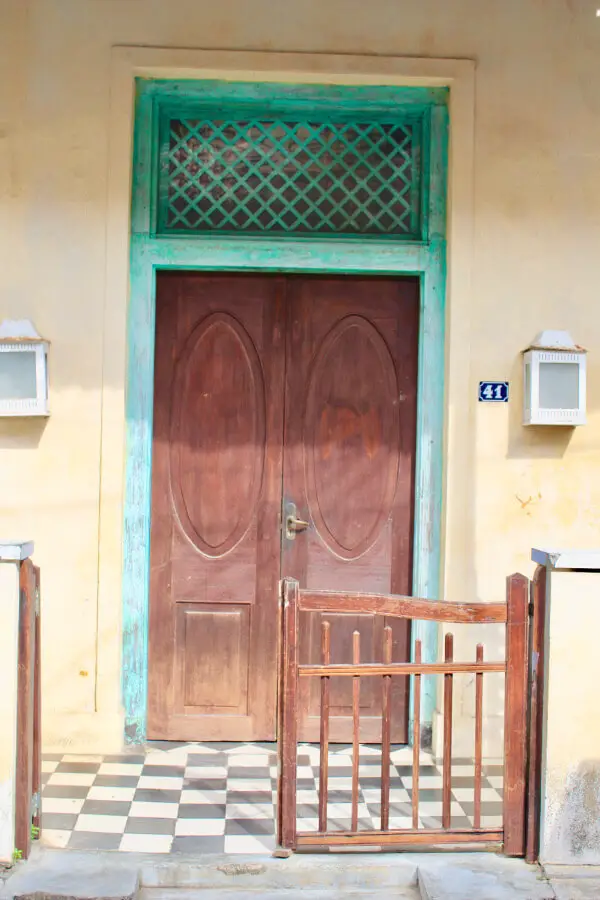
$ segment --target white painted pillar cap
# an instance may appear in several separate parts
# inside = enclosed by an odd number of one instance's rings
[[[552,549],[532,548],[531,555],[532,561],[554,570],[579,570],[600,571],[600,549]]]

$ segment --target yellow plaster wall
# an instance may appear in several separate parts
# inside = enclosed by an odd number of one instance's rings
[[[112,208],[107,200],[111,45],[134,45],[471,58],[477,61],[473,219],[466,210],[450,239],[464,251],[473,224],[471,304],[461,304],[460,292],[453,297],[449,320],[449,357],[469,369],[468,382],[448,379],[448,447],[446,480],[444,589],[447,596],[492,600],[503,592],[505,574],[518,569],[529,574],[531,545],[592,546],[600,544],[600,316],[596,314],[600,264],[600,21],[591,0],[326,0],[220,0],[0,0],[0,317],[29,318],[50,342],[51,419],[47,422],[0,421],[0,536],[33,538],[43,578],[45,729],[47,745],[112,747],[120,743],[119,674],[120,633],[119,532],[111,526],[122,499],[122,367],[112,366],[110,349],[123,344],[122,294],[105,294]],[[524,430],[520,425],[519,352],[541,328],[566,328],[589,349],[589,425],[577,430]],[[510,378],[514,395],[506,408],[476,404],[477,380]],[[471,715],[470,691],[457,700],[457,714]],[[99,566],[112,574],[98,589]],[[490,701],[500,710],[499,692],[492,687]]]

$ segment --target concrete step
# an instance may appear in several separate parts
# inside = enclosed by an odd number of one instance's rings
[[[555,894],[539,866],[528,865],[521,859],[511,859],[499,855],[478,853],[474,854],[459,854],[449,858],[442,855],[433,855],[418,865],[418,883],[422,900],[497,900],[554,900]]]
[[[600,900],[600,866],[590,864],[577,866],[567,865],[548,865],[544,865],[545,873],[553,888],[557,900]]]
[[[156,857],[142,861],[139,870],[140,886],[146,891],[150,889],[197,889],[259,892],[266,896],[270,892],[283,892],[287,899],[287,892],[336,891],[371,893],[382,890],[392,897],[395,891],[417,888],[417,858],[411,854],[351,853],[297,854],[286,859],[247,857],[239,856],[171,857],[158,861]],[[175,895],[165,896],[163,900],[175,900]],[[146,900],[152,900],[152,894],[147,894]]]
[[[316,888],[307,890],[303,888],[289,890],[241,889],[200,889],[196,888],[186,889],[163,889],[159,888],[141,889],[137,900],[259,900],[330,900],[364,900],[367,895],[374,900],[421,900],[420,889],[416,886],[394,889],[378,889],[371,891],[365,887],[351,890],[345,889]]]
[[[19,866],[0,891],[0,900],[196,900],[214,897],[231,900],[242,896],[296,900],[301,893],[308,900],[335,900],[342,895],[356,898],[368,895],[383,899],[420,900],[417,884],[417,864],[413,855],[369,853],[304,855],[299,854],[286,859],[248,857],[167,855],[106,852],[64,851],[39,848],[26,863]]]
[[[556,900],[557,895],[539,867],[491,853],[329,853],[313,855],[298,854],[287,859],[265,857],[195,856],[46,850],[39,850],[27,862],[19,865],[0,891],[0,900],[243,900],[343,900],[472,900]],[[571,900],[572,885],[566,885],[559,897]],[[572,899],[600,896],[580,891],[579,886]]]
[[[0,891],[0,900],[137,900],[139,889],[138,867],[125,864],[111,865],[104,854],[91,853],[47,852],[33,852],[29,860],[17,866],[15,872],[5,883]]]

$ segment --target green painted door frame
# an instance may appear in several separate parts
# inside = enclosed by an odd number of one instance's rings
[[[123,650],[122,681],[126,741],[133,743],[143,742],[146,732],[153,391],[156,271],[167,269],[392,275],[418,275],[421,283],[413,587],[415,595],[432,598],[438,596],[440,575],[444,394],[444,337],[446,265],[446,211],[448,118],[446,89],[318,86],[185,81],[139,81],[137,85],[134,150],[130,285],[127,332],[128,358],[126,392],[126,469],[124,519],[123,612]],[[203,107],[246,109],[258,105],[305,112],[317,110],[372,117],[380,112],[419,106],[427,112],[429,157],[422,162],[426,181],[422,242],[385,239],[308,239],[223,236],[157,236],[156,172],[158,153],[158,125],[163,105],[200,102]],[[437,653],[437,623],[414,622],[412,638],[422,640],[424,661],[433,661]],[[430,729],[435,705],[434,678],[425,678],[422,695],[422,726],[424,734]]]

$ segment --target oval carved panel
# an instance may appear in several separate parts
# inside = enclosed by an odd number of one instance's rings
[[[265,455],[265,395],[260,361],[250,336],[236,319],[226,313],[214,313],[197,326],[186,343],[178,361],[173,385],[170,438],[170,480],[174,507],[184,535],[206,556],[220,556],[232,549],[245,535],[253,519],[261,490]]]
[[[324,339],[316,355],[308,387],[304,441],[307,492],[310,512],[318,532],[330,549],[339,556],[350,559],[360,556],[374,544],[391,514],[397,484],[399,422],[397,381],[394,364],[386,343],[373,325],[362,317],[353,315],[339,321]]]

